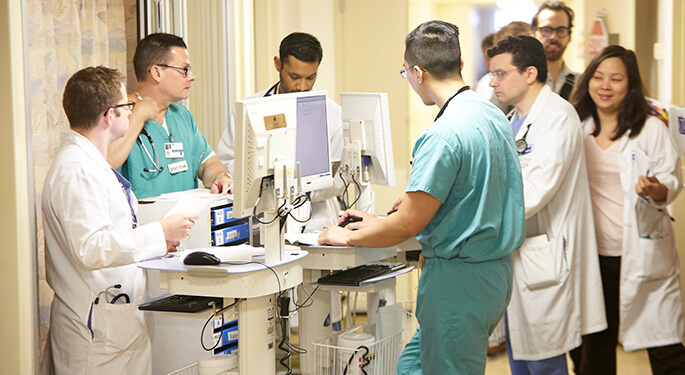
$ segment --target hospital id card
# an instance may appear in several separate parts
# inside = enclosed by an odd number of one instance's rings
[[[165,154],[166,158],[179,158],[184,157],[183,143],[181,142],[168,142],[164,144],[164,146]]]

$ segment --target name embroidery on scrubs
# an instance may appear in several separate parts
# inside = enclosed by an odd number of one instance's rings
[[[184,160],[177,162],[168,164],[168,167],[170,174],[174,174],[188,170],[188,165],[186,160]]]

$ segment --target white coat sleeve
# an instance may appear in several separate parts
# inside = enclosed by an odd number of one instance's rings
[[[550,202],[557,192],[567,172],[572,161],[582,156],[584,151],[582,141],[582,134],[579,124],[575,123],[565,114],[558,117],[549,119],[538,119],[545,122],[538,125],[547,127],[536,138],[536,143],[532,145],[534,154],[527,163],[522,163],[522,175],[524,191],[525,218],[528,219],[536,214]]]
[[[148,224],[132,229],[131,225],[130,208],[125,206],[124,216],[113,218],[111,214],[123,212],[112,207],[116,200],[109,194],[120,189],[118,185],[113,191],[106,185],[108,181],[93,181],[93,176],[78,170],[69,177],[59,180],[58,185],[52,187],[48,200],[52,216],[56,217],[57,221],[54,225],[59,225],[63,231],[68,249],[64,249],[85,268],[91,270],[120,266],[166,254],[166,243],[160,222]]]
[[[668,194],[665,202],[656,203],[651,200],[649,201],[658,206],[666,206],[674,200],[682,189],[682,175],[681,160],[675,143],[667,127],[657,119],[650,116],[646,122],[643,130],[646,134],[647,151],[649,155],[650,162],[653,175],[668,189]]]

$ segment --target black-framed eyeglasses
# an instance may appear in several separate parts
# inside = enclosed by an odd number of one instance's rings
[[[160,64],[154,64],[163,67],[169,68],[176,69],[183,72],[184,77],[187,77],[189,73],[191,70],[190,66],[186,67],[182,67],[165,64]]]
[[[546,27],[541,27],[537,28],[537,32],[538,31],[545,37],[549,37],[551,36],[553,32],[555,32],[557,36],[561,38],[565,37],[569,35],[570,30],[568,27],[562,26],[556,28],[545,26]]]
[[[131,112],[134,108],[136,103],[132,101],[129,102],[120,104],[108,107],[103,116],[106,116],[109,109],[114,109],[122,107],[128,107],[128,108]]]

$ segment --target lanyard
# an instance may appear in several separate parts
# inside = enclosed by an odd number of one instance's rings
[[[434,121],[436,121],[441,117],[451,100],[458,95],[463,92],[470,89],[469,85],[464,85],[466,86],[461,87],[453,96],[448,99],[440,110]]]
[[[133,208],[131,200],[131,185],[129,181],[115,170],[115,169],[111,168],[117,178],[123,191],[127,198],[131,213],[132,221],[132,228],[134,229],[137,227],[138,223],[137,217]]]

